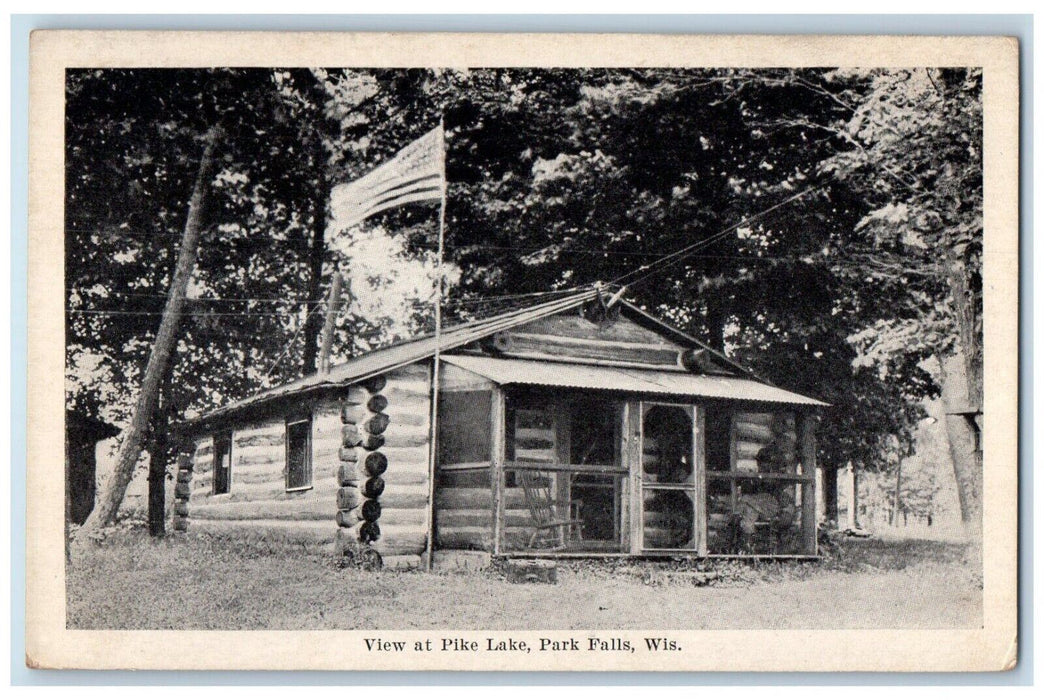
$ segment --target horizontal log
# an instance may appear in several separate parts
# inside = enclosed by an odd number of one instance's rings
[[[328,463],[335,465],[340,461],[340,449],[346,449],[340,446],[339,442],[322,445],[315,445],[313,449],[312,456],[313,464]]]
[[[360,489],[352,486],[344,486],[337,489],[336,504],[336,509],[341,510],[350,510],[355,508],[363,502],[363,497]]]
[[[425,484],[411,485],[387,484],[378,499],[386,509],[426,509],[428,504],[428,497],[427,488]]]
[[[522,332],[506,332],[504,340],[509,347],[499,351],[509,356],[527,357],[533,355],[563,357],[573,357],[600,360],[611,360],[641,364],[677,367],[679,363],[679,352],[678,348],[659,345],[607,340],[575,338],[545,334],[534,334]]]
[[[414,381],[427,380],[429,376],[429,369],[425,364],[417,363],[403,366],[390,371],[387,375],[389,379],[398,382],[402,382],[408,380]]]
[[[466,549],[488,551],[492,550],[492,533],[489,527],[440,527],[437,533],[437,543],[440,548],[447,549]]]
[[[362,493],[366,498],[375,499],[380,497],[385,490],[386,486],[384,479],[379,476],[374,476],[366,480],[362,488]]]
[[[362,475],[355,462],[341,462],[338,468],[338,482],[340,486],[357,486],[362,478]]]
[[[426,449],[429,444],[430,438],[429,426],[397,426],[396,429],[388,431],[383,435],[384,440],[383,443],[385,447],[392,448],[412,448],[423,447]]]
[[[348,463],[357,462],[359,458],[358,450],[355,448],[340,447],[337,452],[338,460],[342,463]]]
[[[361,447],[367,450],[378,450],[386,444],[386,435],[373,435],[369,433],[363,433],[358,444]]]
[[[427,539],[427,532],[425,526],[404,526],[382,525],[380,538],[372,546],[383,556],[410,554],[420,554],[425,551]]]
[[[358,508],[350,510],[339,510],[336,514],[335,519],[339,527],[346,528],[351,528],[362,520]]]
[[[176,479],[177,483],[191,483],[193,476],[193,471],[186,469],[180,469],[177,474]]]
[[[380,413],[385,411],[389,403],[388,399],[383,394],[375,394],[369,398],[366,404],[368,410],[374,413]]]
[[[376,522],[368,521],[363,521],[358,529],[359,535],[359,541],[365,544],[372,544],[380,540],[382,534],[380,526]]]
[[[474,510],[462,509],[450,510],[436,510],[436,525],[439,531],[445,528],[450,529],[464,527],[489,528],[492,532],[493,520],[492,509],[478,509]]]
[[[340,415],[340,419],[343,424],[350,424],[354,425],[359,424],[364,420],[368,413],[364,406],[350,403],[346,403],[341,406]]]
[[[749,459],[756,458],[757,454],[765,447],[765,444],[754,441],[742,440],[736,442],[736,454],[739,459]]]
[[[285,461],[285,448],[281,446],[271,447],[266,446],[259,448],[246,448],[247,451],[234,449],[232,462],[234,467],[247,467],[255,465],[262,465],[278,464],[282,465]]]
[[[272,447],[282,447],[285,443],[285,427],[281,427],[278,432],[263,433],[241,436],[237,434],[234,439],[234,444],[233,449],[240,449],[250,447],[259,447],[263,446]]]
[[[212,439],[208,437],[197,443],[193,454],[193,458],[205,457],[211,455],[213,451],[213,443]]]
[[[254,484],[237,483],[234,478],[230,494],[215,495],[211,494],[212,482],[210,476],[193,481],[192,502],[204,502],[212,500],[250,501],[278,499],[292,500],[296,498],[302,498],[311,491],[318,492],[335,493],[338,486],[336,473],[322,478],[317,477],[313,478],[312,488],[308,490],[287,491],[284,475],[276,479]]]
[[[758,472],[758,465],[756,459],[737,459],[735,463],[735,470],[742,472]]]
[[[388,468],[388,458],[380,451],[368,453],[365,458],[365,469],[368,474],[372,476],[381,476]]]
[[[380,517],[378,521],[383,528],[403,526],[421,527],[425,527],[427,523],[427,514],[426,510],[420,509],[397,509],[383,508]]]
[[[392,467],[397,467],[400,465],[423,465],[426,472],[429,459],[429,452],[426,445],[421,447],[385,447],[380,450],[385,456]]]
[[[382,515],[382,508],[380,502],[374,499],[367,499],[362,504],[360,511],[363,520],[370,522],[378,521]]]
[[[390,405],[422,402],[427,403],[430,399],[431,390],[428,378],[426,377],[420,380],[397,380],[389,384],[382,393],[388,400]]]
[[[179,469],[191,470],[193,466],[193,459],[190,455],[184,454],[179,454],[177,458],[177,465]]]
[[[415,427],[425,427],[429,425],[430,417],[425,407],[419,407],[418,412],[407,412],[401,405],[389,407],[390,424],[395,429],[399,429],[404,426]]]
[[[189,517],[189,512],[188,503],[184,501],[176,501],[173,505],[173,512],[177,515],[183,517]]]
[[[341,445],[346,448],[353,448],[361,443],[362,439],[362,433],[356,425],[352,424],[343,424],[341,427]]]
[[[364,387],[359,385],[353,385],[344,389],[340,392],[338,397],[342,405],[346,404],[355,405],[365,405],[366,403],[373,394]]]
[[[191,504],[191,518],[201,520],[331,520],[338,509],[337,498],[328,496],[293,500],[233,501]]]
[[[383,475],[384,479],[389,483],[393,483],[405,485],[427,484],[429,480],[428,473],[426,465],[403,465],[401,464],[396,466],[394,470],[390,470]]]
[[[435,505],[438,510],[488,510],[492,508],[493,502],[493,496],[491,488],[441,488],[436,491],[435,498]]]
[[[189,498],[192,493],[191,485],[186,482],[180,482],[176,484],[175,491],[175,498]]]
[[[742,422],[762,425],[766,427],[771,427],[773,423],[774,417],[774,413],[758,412],[738,412],[735,414],[737,422]]]
[[[382,435],[387,429],[391,420],[387,414],[383,413],[372,414],[362,422],[362,426],[365,431],[372,435]]]
[[[358,383],[370,393],[373,394],[381,392],[388,383],[388,379],[386,375],[375,375]]]
[[[241,542],[263,542],[275,544],[305,544],[324,545],[333,543],[337,535],[338,528],[333,518],[322,521],[264,520],[193,520],[193,531],[224,538],[232,538]]]
[[[735,434],[737,438],[752,441],[762,442],[766,444],[772,441],[773,437],[773,433],[769,427],[757,424],[737,421],[735,425]]]
[[[175,531],[183,532],[188,530],[188,519],[179,516],[175,516],[172,520],[172,526]]]

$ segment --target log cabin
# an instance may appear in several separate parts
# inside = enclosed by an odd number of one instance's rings
[[[606,302],[598,292],[587,292],[445,329],[437,340],[430,335],[395,344],[214,410],[180,426],[186,448],[179,457],[173,529],[334,547],[339,555],[363,556],[395,568],[424,568],[440,554],[471,550],[499,557],[618,557],[816,556],[816,414],[828,404],[772,385],[701,342],[620,298]]]

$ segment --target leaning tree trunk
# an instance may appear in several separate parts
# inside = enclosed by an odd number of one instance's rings
[[[101,528],[113,522],[131,479],[156,407],[161,383],[175,344],[178,322],[196,260],[206,191],[214,166],[213,155],[221,132],[215,127],[208,132],[204,151],[194,185],[177,260],[160,326],[146,368],[130,425],[124,434],[117,457],[114,472],[96,506],[76,536],[77,541],[82,542],[96,536]]]
[[[172,385],[174,362],[170,361],[167,366],[154,418],[148,447],[149,459],[148,484],[148,524],[150,536],[159,537],[165,535],[167,466],[171,460],[171,454],[168,428],[174,415],[172,399]]]

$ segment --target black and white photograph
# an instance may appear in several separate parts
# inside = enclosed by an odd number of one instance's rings
[[[1002,366],[1017,362],[1010,346],[991,346],[984,328],[985,278],[984,65],[925,61],[882,65],[620,65],[372,64],[69,65],[62,71],[60,202],[50,293],[61,287],[64,417],[51,414],[50,441],[64,425],[64,509],[60,608],[68,631],[366,631],[342,654],[347,668],[376,653],[414,652],[418,667],[439,667],[441,655],[512,653],[541,668],[559,651],[688,667],[698,651],[676,631],[921,630],[980,633],[985,629],[984,570],[990,547],[983,467],[1013,485],[1016,464],[984,459],[990,406],[1005,416],[1015,395],[989,394],[984,346]],[[172,665],[207,664],[185,647]],[[1018,274],[1012,259],[993,274]]]

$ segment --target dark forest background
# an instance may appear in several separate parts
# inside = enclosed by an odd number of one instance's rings
[[[348,299],[337,319],[334,357],[346,358],[430,326],[438,213],[433,206],[411,206],[372,218],[361,231],[328,231],[330,187],[360,176],[444,119],[447,132],[447,261],[450,272],[445,311],[450,320],[491,314],[519,304],[518,295],[610,281],[674,251],[740,223],[730,234],[627,288],[627,298],[715,346],[781,386],[831,402],[819,432],[820,464],[888,473],[912,450],[926,402],[945,392],[951,404],[982,406],[982,75],[978,69],[919,68],[906,70],[341,70],[337,69],[73,70],[67,72],[65,254],[68,407],[125,425],[159,324],[206,136],[221,128],[207,195],[198,260],[151,434],[154,459],[173,447],[156,443],[177,420],[314,371],[325,295],[336,268],[348,279]],[[966,421],[960,416],[945,419],[963,515],[974,526],[980,517],[981,463]],[[383,240],[391,254],[383,267],[361,259],[351,237]],[[362,301],[393,289],[398,297],[387,312]],[[403,276],[420,279],[409,294],[400,294]]]

